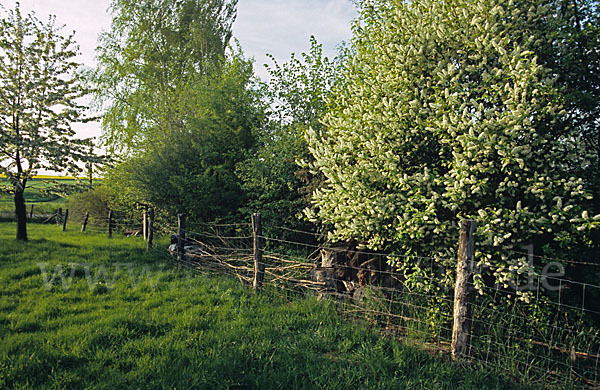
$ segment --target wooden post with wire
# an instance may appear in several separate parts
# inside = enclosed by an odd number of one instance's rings
[[[62,208],[58,208],[58,210],[56,216],[56,220],[57,226],[60,226],[62,222],[63,215]]]
[[[86,214],[84,218],[81,230],[82,233],[86,231],[87,225],[89,218],[89,212],[86,212]]]
[[[108,238],[112,238],[113,228],[113,211],[111,210],[109,210],[108,221]]]
[[[34,206],[32,203],[30,211],[30,215],[29,218],[32,219],[34,214]]]
[[[153,239],[154,231],[153,233],[154,227],[154,209],[150,207],[148,214],[149,219],[148,222],[148,232],[147,250],[152,249],[153,243]]]
[[[142,220],[142,229],[143,239],[146,241],[148,238],[148,221],[147,210],[145,210],[143,211]]]
[[[185,241],[186,237],[185,222],[185,214],[181,213],[178,216],[178,224],[177,247],[177,254],[178,262],[183,262],[185,254]]]
[[[66,209],[64,217],[62,230],[63,232],[66,231],[67,221],[68,221],[69,211],[70,210]]]
[[[260,290],[262,286],[264,278],[265,266],[262,257],[263,251],[261,215],[257,213],[252,215],[253,241],[254,263],[254,271],[253,288],[255,292]]]
[[[474,289],[473,288],[473,277],[475,260],[474,256],[475,250],[475,243],[474,236],[477,226],[476,222],[471,220],[463,220],[461,223],[461,229],[459,242],[457,268],[455,287],[451,352],[453,360],[457,360],[467,355],[472,322],[472,302]]]

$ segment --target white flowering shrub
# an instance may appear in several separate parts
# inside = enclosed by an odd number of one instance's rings
[[[445,278],[449,285],[453,279],[460,220],[467,218],[478,221],[477,259],[480,266],[493,266],[488,272],[498,283],[507,284],[530,270],[523,256],[510,251],[531,243],[548,255],[555,255],[576,245],[585,244],[591,230],[599,221],[584,206],[591,195],[584,191],[583,183],[572,168],[581,162],[574,131],[561,125],[561,95],[553,85],[552,75],[543,68],[532,51],[534,37],[529,38],[511,22],[511,17],[527,17],[542,21],[550,9],[530,1],[530,12],[517,12],[511,0],[416,0],[407,2],[399,1],[362,1],[360,15],[354,26],[353,55],[346,70],[346,82],[324,120],[325,132],[308,132],[308,142],[314,159],[309,168],[326,176],[326,184],[313,194],[311,207],[306,210],[308,218],[333,227],[329,235],[332,240],[357,240],[370,249],[391,251],[407,258],[390,260],[410,275],[419,275],[423,267],[417,256],[431,257],[446,269]]]

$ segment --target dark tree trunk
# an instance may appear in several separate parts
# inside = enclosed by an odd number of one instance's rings
[[[14,200],[17,223],[17,229],[16,240],[28,241],[27,232],[27,213],[24,195],[24,192],[22,191],[15,190]]]

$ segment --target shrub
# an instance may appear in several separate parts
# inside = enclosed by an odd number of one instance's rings
[[[101,186],[85,192],[75,194],[69,197],[67,205],[70,213],[70,218],[74,221],[83,221],[85,214],[89,212],[90,218],[89,222],[98,225],[106,225],[107,221],[106,220],[109,212],[111,200],[111,193],[109,189]]]

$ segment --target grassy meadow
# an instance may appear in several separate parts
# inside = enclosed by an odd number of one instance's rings
[[[235,279],[177,270],[161,250],[145,251],[142,239],[118,237],[110,239],[92,233],[82,234],[73,229],[62,234],[56,226],[30,225],[30,242],[17,242],[13,239],[15,224],[3,223],[0,229],[0,388],[48,388],[204,388],[208,389],[283,388],[475,389],[512,389],[515,385],[486,371],[472,371],[375,333],[365,324],[347,322],[339,317],[331,304],[308,297],[285,298],[279,291],[267,289],[257,296]],[[166,242],[159,241],[158,247],[165,248]]]
[[[34,214],[41,215],[54,214],[59,207],[64,207],[66,199],[54,194],[48,193],[47,190],[51,187],[58,185],[71,185],[77,183],[74,178],[51,176],[39,176],[30,180],[24,194],[28,213],[29,213],[31,205],[34,205]],[[0,220],[8,221],[14,219],[14,203],[12,194],[4,193],[0,193]],[[0,180],[5,180],[4,177],[0,177]]]

